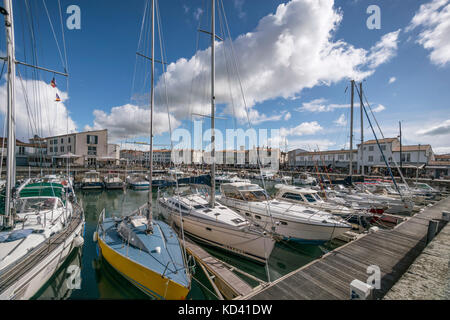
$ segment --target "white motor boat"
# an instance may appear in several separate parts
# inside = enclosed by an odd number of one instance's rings
[[[318,244],[326,242],[350,230],[353,227],[341,218],[321,210],[316,209],[282,200],[271,200],[264,190],[259,186],[255,184],[245,183],[231,183],[221,185],[221,196],[217,197],[219,202],[238,212],[241,216],[252,221],[256,222],[267,230],[270,230],[286,239],[302,243],[311,243]]]
[[[343,217],[346,221],[359,222],[367,224],[373,217],[373,214],[363,209],[352,208],[344,205],[333,202],[328,202],[321,198],[318,191],[309,188],[283,185],[279,184],[274,186],[278,191],[275,197],[277,199],[303,205],[321,210]]]

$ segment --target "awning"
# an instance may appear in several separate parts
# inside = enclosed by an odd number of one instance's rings
[[[102,158],[98,158],[97,161],[114,161],[117,159],[114,157],[100,157]]]
[[[430,169],[450,169],[450,167],[448,166],[428,166],[425,168]]]
[[[61,158],[65,159],[70,158],[78,158],[82,157],[80,155],[76,155],[72,153],[68,153],[66,154],[65,154],[57,156],[53,156],[53,158]]]
[[[402,168],[407,169],[422,169],[427,165],[425,164],[421,164],[417,166],[417,165],[406,164],[402,164]],[[384,164],[381,164],[377,165],[373,165],[372,168],[386,168],[386,165]],[[394,164],[390,164],[391,169],[392,168],[395,168],[395,166]]]

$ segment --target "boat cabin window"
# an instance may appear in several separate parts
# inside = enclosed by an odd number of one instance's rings
[[[245,221],[239,218],[235,218],[235,219],[230,220],[236,224],[239,224]]]
[[[55,198],[23,198],[19,200],[18,204],[19,212],[33,212],[43,210],[52,210],[54,207],[55,203],[57,199]]]
[[[292,193],[284,193],[282,196],[282,198],[289,199],[293,200],[298,201],[304,202],[303,197],[302,199],[301,195]]]
[[[245,200],[251,202],[266,201],[268,198],[267,194],[263,191],[243,191],[242,194]]]
[[[317,201],[315,197],[313,195],[309,194],[304,194],[304,195],[308,202],[313,203]]]
[[[206,207],[202,205],[201,205],[196,205],[195,204],[194,209],[202,209]]]
[[[232,199],[240,200],[244,200],[238,190],[233,190],[227,189],[229,190],[224,190],[225,197]]]

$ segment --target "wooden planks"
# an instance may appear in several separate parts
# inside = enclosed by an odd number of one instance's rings
[[[241,296],[249,295],[252,291],[252,287],[248,283],[244,281],[234,273],[224,264],[219,260],[212,256],[198,245],[191,241],[185,238],[184,243],[187,251],[213,275],[215,284],[217,285],[224,296],[228,299],[232,299]]]
[[[374,291],[374,295],[377,299],[382,298],[405,272],[426,246],[426,238],[429,220],[440,218],[442,211],[450,211],[450,197],[449,197],[426,209],[402,223],[392,230],[382,230],[365,236],[333,251],[325,255],[320,259],[301,268],[273,282],[268,286],[245,296],[244,299],[264,300],[269,299],[285,300],[283,299],[296,300],[349,299],[351,281],[357,279],[365,282],[371,274],[367,274],[367,268],[373,265],[380,268],[381,276],[381,288]]]

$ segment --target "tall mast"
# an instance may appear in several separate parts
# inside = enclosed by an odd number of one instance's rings
[[[212,209],[215,205],[215,0],[211,0],[212,4],[211,13],[212,11],[211,27],[212,25],[211,38],[211,157],[212,161],[211,166],[211,186],[210,205]]]
[[[349,172],[351,178],[353,174],[353,119],[354,99],[354,91],[355,81],[353,80],[351,80],[351,114],[350,133],[350,158],[349,156],[350,161]]]
[[[8,130],[7,141],[7,163],[6,186],[6,201],[5,212],[8,222],[8,226],[12,226],[13,220],[11,217],[12,193],[12,189],[15,185],[15,147],[16,143],[15,132],[15,125],[14,121],[15,117],[15,112],[14,108],[15,104],[15,91],[14,87],[15,83],[15,72],[16,74],[15,65],[15,51],[14,28],[13,15],[12,0],[4,0],[4,6],[7,13],[5,16],[5,23],[7,47],[7,58],[8,68],[7,75],[8,73],[7,82],[7,126]]]
[[[152,16],[151,37],[151,86],[150,111],[150,138],[149,171],[149,182],[148,205],[147,230],[148,231],[152,231],[152,220],[153,216],[152,203],[152,184],[153,162],[153,121],[154,99],[154,15],[154,10],[155,12],[154,6],[155,2],[152,0],[152,4],[151,8],[152,12]]]
[[[363,143],[364,145],[364,139],[363,112],[363,92],[362,81],[360,84],[360,102],[361,126],[361,165],[360,174],[364,176],[364,154],[363,149],[364,151]]]

